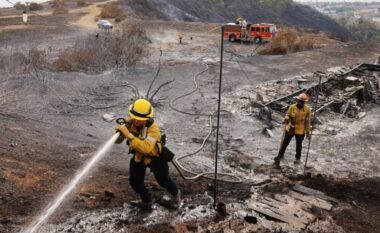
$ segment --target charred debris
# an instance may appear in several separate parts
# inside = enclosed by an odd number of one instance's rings
[[[257,95],[253,98],[248,96],[249,103],[244,108],[253,115],[264,121],[265,125],[263,132],[271,136],[270,129],[274,126],[273,121],[281,124],[285,113],[289,106],[293,103],[296,96],[303,92],[307,93],[310,98],[309,104],[314,113],[318,113],[318,117],[314,120],[314,124],[321,124],[326,121],[319,118],[325,118],[329,121],[338,120],[343,118],[360,119],[366,116],[366,111],[374,104],[380,104],[380,64],[368,64],[364,63],[351,67],[337,67],[331,68],[324,72],[319,71],[305,75],[290,79],[268,82],[257,86],[253,92]],[[328,130],[324,130],[334,132],[325,132],[335,134],[335,130]],[[321,83],[318,82],[321,77]],[[317,95],[319,96],[317,104]]]

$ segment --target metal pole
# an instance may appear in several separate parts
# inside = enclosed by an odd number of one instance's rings
[[[323,76],[319,76],[319,82],[317,90],[317,95],[315,104],[313,117],[311,123],[316,118],[318,105],[319,99],[319,94],[320,88],[322,77]],[[304,172],[303,172],[305,175],[308,159],[310,146],[311,144],[312,134],[314,127],[312,127],[310,133],[310,140],[309,140],[307,152],[306,157],[304,168]]]
[[[222,80],[223,62],[224,42],[224,26],[222,26],[221,31],[221,45],[220,64],[220,70],[219,85],[218,102],[217,119],[216,144],[215,163],[215,167],[214,186],[214,205],[213,203],[214,209],[215,209],[217,205],[217,173],[218,161],[218,157],[219,141],[218,143],[219,137],[220,115],[221,98],[222,84]]]

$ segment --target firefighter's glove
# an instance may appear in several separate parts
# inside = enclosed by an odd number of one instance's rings
[[[291,125],[289,125],[289,127],[288,134],[291,135],[295,135],[295,127]]]
[[[128,140],[132,140],[134,137],[129,131],[127,127],[125,126],[127,125],[122,124],[124,125],[119,125],[115,128],[116,130],[117,131],[124,135],[127,139],[128,137]]]
[[[116,144],[121,144],[124,140],[125,139],[124,135],[121,134],[118,130],[114,130],[113,134],[111,135],[114,135],[118,133],[119,135],[115,143]]]
[[[114,134],[119,133],[119,131],[118,130],[114,130],[112,134],[112,135],[116,135]],[[120,136],[122,136],[121,134]]]

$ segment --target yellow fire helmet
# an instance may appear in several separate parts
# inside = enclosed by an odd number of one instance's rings
[[[308,102],[309,98],[307,95],[308,94],[303,93],[299,94],[296,98],[296,99],[306,102]]]
[[[145,121],[153,117],[154,115],[154,110],[149,101],[148,101],[144,99],[139,99],[129,106],[128,112],[131,118],[142,121]]]

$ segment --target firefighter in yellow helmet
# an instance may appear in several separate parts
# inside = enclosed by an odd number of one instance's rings
[[[239,16],[235,21],[235,24],[241,25],[244,19],[243,18]]]
[[[150,193],[144,184],[144,180],[146,169],[149,167],[153,173],[155,178],[159,185],[163,187],[172,195],[171,206],[175,208],[178,208],[180,204],[180,192],[177,187],[177,186],[169,176],[168,162],[163,159],[160,155],[161,145],[161,134],[158,124],[153,120],[154,110],[149,101],[140,98],[130,105],[128,110],[129,118],[125,119],[126,123],[116,127],[116,131],[121,132],[121,134],[115,144],[119,144],[126,140],[129,147],[129,153],[134,154],[130,161],[129,181],[131,186],[140,196],[142,201],[131,203],[145,210],[152,210],[152,198]]]
[[[283,158],[287,147],[294,135],[296,139],[296,147],[295,164],[299,164],[301,156],[302,148],[302,143],[306,134],[306,136],[310,141],[311,118],[311,111],[309,106],[305,105],[309,98],[305,93],[301,93],[296,99],[297,102],[289,107],[285,117],[285,130],[278,155],[275,158],[275,166],[278,167],[280,166],[280,162]]]
[[[178,34],[179,44],[182,44],[184,36],[184,33],[180,32]]]

